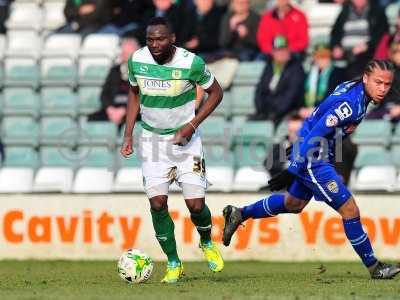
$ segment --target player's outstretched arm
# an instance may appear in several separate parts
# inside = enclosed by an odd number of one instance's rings
[[[126,118],[126,125],[124,135],[124,140],[120,150],[121,156],[127,157],[133,153],[133,131],[138,114],[140,110],[139,94],[139,90],[137,86],[132,86],[129,91]]]

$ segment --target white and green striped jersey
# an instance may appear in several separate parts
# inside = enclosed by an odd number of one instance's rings
[[[140,107],[140,111],[142,119],[142,126],[147,130],[160,134],[173,134],[181,127],[187,123],[194,117],[195,111],[196,83],[205,89],[209,88],[214,81],[214,77],[207,68],[204,61],[198,56],[182,48],[177,47],[174,56],[171,61],[163,65],[159,65],[153,58],[147,46],[135,51],[128,62],[129,81],[131,85],[139,87]]]

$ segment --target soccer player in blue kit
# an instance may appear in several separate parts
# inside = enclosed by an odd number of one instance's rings
[[[364,117],[370,102],[377,104],[381,103],[391,87],[394,74],[394,67],[389,61],[381,60],[372,60],[366,66],[361,79],[342,83],[317,107],[309,118],[305,120],[298,134],[298,142],[293,145],[288,153],[290,163],[288,168],[275,176],[268,182],[270,191],[278,191],[287,188],[287,194],[275,193],[266,198],[242,208],[229,205],[224,208],[223,213],[225,220],[223,236],[223,242],[225,246],[229,246],[232,236],[240,224],[249,218],[257,219],[271,217],[283,213],[300,213],[312,197],[319,201],[323,201],[338,212],[342,217],[345,234],[354,249],[370,272],[371,278],[376,279],[391,279],[400,272],[400,266],[382,263],[375,256],[370,241],[360,222],[360,213],[354,198],[335,170],[333,164],[335,157],[336,140],[339,135],[343,138],[351,134]]]

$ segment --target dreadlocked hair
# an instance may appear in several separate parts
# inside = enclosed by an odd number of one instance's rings
[[[384,71],[388,71],[392,73],[396,72],[395,71],[395,67],[393,63],[388,60],[384,60],[372,59],[367,64],[364,69],[364,74],[368,74],[367,75],[371,74],[374,69],[379,69]]]

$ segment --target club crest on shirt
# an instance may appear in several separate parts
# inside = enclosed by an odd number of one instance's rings
[[[339,187],[336,181],[334,180],[332,180],[326,185],[328,190],[333,193],[338,193],[339,191]]]
[[[329,114],[326,119],[326,126],[329,127],[333,127],[338,125],[338,119],[335,115],[331,114]]]
[[[180,79],[182,76],[182,71],[180,70],[173,70],[172,73],[172,78],[176,79]]]

